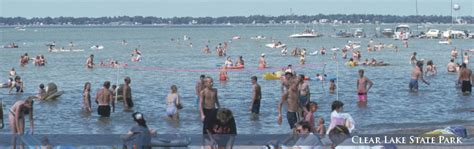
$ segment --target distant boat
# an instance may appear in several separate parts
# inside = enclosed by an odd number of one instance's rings
[[[20,31],[26,31],[26,28],[24,27],[15,27],[15,30]]]
[[[268,43],[270,44],[266,44],[265,46],[271,48],[283,48],[287,46],[284,44],[280,44],[282,43],[278,44],[280,43]]]
[[[340,31],[336,33],[333,37],[338,38],[348,38],[353,37],[353,34],[345,31],[340,30]]]
[[[362,28],[358,28],[356,29],[355,29],[354,33],[354,37],[361,38],[365,38],[366,36],[363,29]]]
[[[16,45],[7,45],[3,46],[3,48],[18,48],[20,46]]]
[[[96,46],[92,46],[91,49],[94,50],[99,50],[104,49],[104,46],[100,45],[94,45]]]
[[[292,38],[313,38],[322,36],[323,35],[314,32],[314,30],[305,30],[304,32],[300,33],[293,34],[288,37]]]
[[[394,34],[394,30],[390,28],[387,28],[382,31],[382,35],[388,38],[393,38]]]
[[[429,29],[428,32],[425,33],[425,34],[427,38],[439,38],[441,36],[441,32],[437,29]]]
[[[466,33],[465,31],[453,30],[446,30],[448,31],[444,31],[442,34],[442,37],[445,38],[468,38]]]
[[[400,39],[398,40],[403,40],[408,39],[411,35],[411,33],[410,26],[406,24],[401,24],[397,26],[395,30],[394,38],[397,40]]]
[[[234,40],[238,40],[242,38],[239,36],[233,36],[232,39]]]

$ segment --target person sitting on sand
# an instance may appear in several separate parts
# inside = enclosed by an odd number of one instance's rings
[[[455,62],[454,64],[454,59],[451,59],[449,63],[447,65],[447,71],[450,72],[457,72],[457,68],[458,66]]]

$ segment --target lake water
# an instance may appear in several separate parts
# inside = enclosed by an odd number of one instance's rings
[[[279,81],[267,81],[262,78],[262,73],[275,71],[288,64],[293,64],[297,73],[314,76],[318,73],[322,73],[324,63],[326,73],[330,76],[336,76],[337,68],[335,61],[331,60],[332,50],[328,55],[306,56],[306,66],[298,65],[299,57],[281,56],[280,50],[263,47],[271,40],[250,40],[251,36],[262,35],[280,40],[291,48],[299,47],[308,49],[308,53],[321,48],[342,47],[348,40],[361,41],[364,48],[371,38],[331,38],[329,34],[337,30],[358,27],[363,27],[370,36],[375,30],[373,25],[343,25],[337,26],[319,25],[314,28],[324,33],[323,37],[311,39],[288,39],[289,34],[302,31],[304,27],[283,26],[261,27],[98,27],[56,28],[27,28],[26,32],[17,31],[12,28],[0,28],[0,44],[7,44],[14,41],[21,46],[17,49],[0,49],[0,80],[7,80],[8,70],[14,66],[25,83],[25,95],[7,95],[8,89],[0,89],[0,97],[9,109],[15,101],[37,92],[37,86],[41,83],[55,82],[65,93],[58,101],[48,102],[34,102],[35,134],[119,134],[127,132],[134,123],[129,112],[122,112],[123,106],[120,102],[117,109],[108,120],[100,119],[96,112],[97,104],[93,104],[94,113],[90,114],[81,113],[82,95],[82,87],[87,80],[92,83],[92,96],[105,80],[110,80],[114,85],[119,75],[119,83],[123,83],[124,76],[131,76],[135,106],[133,110],[144,113],[149,127],[158,129],[159,133],[201,134],[202,126],[195,103],[194,86],[200,74],[210,75],[216,80],[214,85],[219,91],[219,99],[222,106],[232,110],[236,119],[239,134],[271,134],[286,133],[290,130],[285,118],[282,125],[277,125],[277,106],[280,100],[280,90]],[[474,105],[473,96],[463,96],[455,87],[456,74],[447,73],[445,67],[450,58],[450,51],[455,45],[459,50],[474,48],[473,40],[459,39],[453,41],[453,45],[439,45],[437,39],[410,39],[410,48],[402,48],[402,42],[386,38],[374,38],[374,42],[392,43],[401,48],[397,54],[393,49],[384,49],[380,52],[369,53],[362,47],[362,59],[374,57],[392,65],[384,67],[348,67],[343,65],[339,54],[339,100],[344,102],[344,111],[350,113],[355,120],[357,129],[363,132],[373,132],[399,128],[444,124],[460,124],[472,122],[474,118],[470,110]],[[420,84],[420,91],[416,94],[408,92],[408,83],[412,66],[408,63],[410,55],[414,52],[418,52],[418,59],[432,59],[438,67],[438,75],[426,78],[432,85]],[[216,64],[224,62],[224,57],[217,57],[213,49],[218,43],[230,40],[235,35],[239,35],[243,39],[230,42],[227,54],[235,60],[241,54],[245,60],[246,66],[245,70],[229,72],[230,80],[224,83],[217,82]],[[338,96],[329,94],[327,84],[314,80],[309,82],[313,101],[318,102],[320,109],[315,115],[326,119],[326,125],[329,125],[330,105]],[[169,87],[173,84],[177,85],[185,107],[180,113],[180,124],[166,120],[165,114],[166,108],[165,96],[170,92]],[[366,75],[375,83],[369,94],[368,108],[357,107],[356,80],[358,76],[357,70],[366,69]],[[249,78],[254,75],[258,76],[263,96],[259,121],[250,121],[250,114],[247,109],[251,100],[251,83]],[[96,64],[111,58],[117,59],[121,63],[126,63],[131,67],[118,71],[114,69],[97,67],[92,70],[85,69],[84,64],[89,54],[94,54]],[[25,51],[32,57],[43,53],[48,61],[45,67],[36,67],[32,64],[20,68],[18,59]],[[58,47],[67,47],[70,41],[85,52],[49,53],[45,44],[55,41]],[[144,56],[142,62],[130,62],[130,55],[133,48],[139,48]],[[257,70],[259,54],[265,53],[268,65],[273,67],[265,70]],[[202,54],[201,50],[207,43],[214,53],[208,55]],[[90,50],[91,45],[105,45],[104,50]],[[473,30],[473,25],[456,26],[456,28]],[[439,25],[434,27],[445,31],[448,25]],[[7,128],[0,130],[0,134],[7,134],[11,131]],[[127,47],[120,44],[124,38],[128,43]],[[182,41],[184,35],[191,37],[189,41]],[[387,25],[380,28],[391,27],[395,25]],[[171,37],[180,41],[170,41]],[[191,41],[194,47],[188,46]]]

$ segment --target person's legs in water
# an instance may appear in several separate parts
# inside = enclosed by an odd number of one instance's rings
[[[472,89],[472,85],[470,81],[462,81],[461,86],[461,88],[462,92],[466,94],[471,93]]]
[[[367,93],[358,93],[359,101],[360,102],[367,102]]]
[[[289,124],[291,129],[292,129],[296,126],[295,125],[298,121],[298,113],[296,112],[287,112],[287,120]]]
[[[418,89],[418,80],[412,80],[414,79],[410,80],[409,87],[411,91],[417,91]]]

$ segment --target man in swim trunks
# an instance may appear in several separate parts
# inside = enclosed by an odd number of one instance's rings
[[[304,108],[306,107],[306,106],[310,101],[310,92],[309,85],[308,83],[304,81],[305,76],[301,74],[299,78],[299,100],[300,108],[304,110],[304,112],[308,112],[309,109]]]
[[[262,97],[261,96],[261,87],[257,82],[257,78],[256,76],[252,76],[251,79],[253,91],[252,94],[252,100],[251,104],[249,108],[249,112],[250,110],[252,114],[253,119],[254,118],[259,114],[260,108],[260,102]]]
[[[459,77],[459,81],[461,84],[461,89],[464,94],[470,94],[472,91],[472,85],[474,77],[472,74],[472,71],[468,68],[467,67],[466,63],[463,63],[461,66],[460,74]]]
[[[204,89],[204,83],[205,75],[201,75],[199,80],[196,82],[195,91],[197,97],[196,101],[196,105],[199,105],[200,96],[200,92]]]
[[[200,93],[199,110],[201,118],[201,121],[203,121],[203,134],[207,134],[206,130],[205,129],[210,122],[208,121],[211,120],[213,116],[214,117],[217,110],[220,106],[218,99],[218,94],[217,96],[218,90],[215,88],[213,88],[213,79],[209,77],[204,78],[205,87]]]
[[[447,64],[447,68],[448,72],[456,72],[457,71],[457,67],[458,67],[456,63],[454,63],[454,59],[451,59],[449,63]]]
[[[123,92],[124,102],[124,110],[126,111],[131,109],[134,105],[132,99],[132,91],[129,85],[130,85],[131,81],[130,77],[126,76],[128,77],[125,77],[124,82],[125,83],[123,87],[123,91],[121,92]]]
[[[87,60],[86,63],[86,67],[91,69],[91,67],[92,69],[94,64],[93,61],[94,56],[92,53]]]
[[[112,98],[112,94],[110,90],[109,91],[110,86],[110,82],[109,81],[105,81],[103,85],[103,88],[98,92],[96,96],[96,101],[98,102],[98,106],[99,105],[97,110],[99,115],[103,117],[110,117],[111,107],[110,109],[110,104],[112,104],[112,112],[116,111],[115,110],[115,103],[113,99]]]
[[[429,85],[429,84],[423,77],[422,66],[423,68],[423,63],[422,61],[418,61],[416,65],[412,71],[411,78],[409,85],[409,87],[410,91],[414,91],[414,92],[418,91],[418,80],[421,79],[425,84]]]
[[[278,124],[282,124],[282,114],[281,110],[285,102],[288,103],[287,110],[287,120],[289,124],[291,129],[293,129],[300,118],[300,109],[301,111],[299,104],[299,88],[298,90],[299,84],[299,78],[297,77],[289,77],[288,80],[289,87],[287,92],[284,93],[279,104],[278,109],[278,118],[277,120]]]
[[[359,79],[357,81],[357,88],[359,100],[359,102],[367,102],[367,94],[371,87],[372,87],[373,83],[373,82],[366,77],[364,75],[364,71],[365,70],[361,69],[359,71]]]

